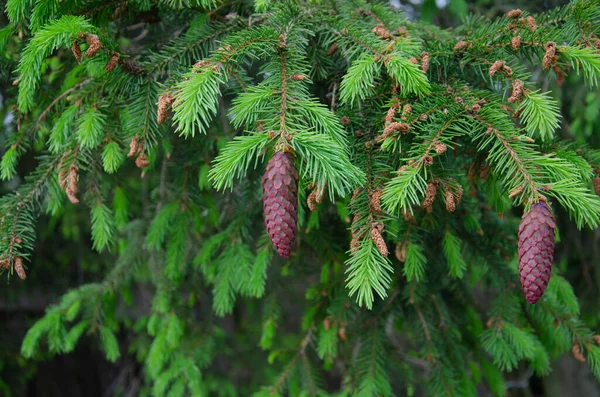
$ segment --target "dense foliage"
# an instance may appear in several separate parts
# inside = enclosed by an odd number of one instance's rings
[[[143,395],[372,396],[413,395],[476,396],[482,386],[498,397],[507,395],[506,377],[519,370],[547,376],[554,359],[566,353],[586,362],[600,380],[600,338],[592,329],[598,319],[583,319],[579,301],[565,275],[568,265],[554,266],[547,290],[535,306],[527,302],[520,287],[517,251],[517,232],[521,214],[541,202],[563,218],[556,229],[596,229],[600,226],[600,158],[593,114],[584,133],[561,134],[561,107],[556,94],[563,84],[583,82],[587,94],[600,86],[600,7],[597,0],[579,0],[539,15],[515,9],[493,20],[471,15],[453,30],[407,20],[403,14],[378,1],[304,1],[136,0],[124,2],[37,0],[7,0],[5,9],[9,24],[0,30],[0,74],[13,85],[6,87],[6,147],[0,165],[0,177],[17,186],[0,199],[0,269],[9,280],[6,290],[34,276],[43,261],[35,257],[37,237],[59,225],[71,247],[88,243],[97,253],[62,251],[63,264],[81,260],[97,277],[65,293],[30,329],[22,342],[21,354],[26,360],[75,351],[80,339],[91,337],[111,362],[130,356],[143,365],[144,381],[135,391]],[[268,160],[282,151],[295,163],[270,168],[298,174],[298,181],[284,181],[290,212],[298,188],[297,230],[289,259],[279,258],[264,226],[261,177]],[[36,155],[23,181],[19,162]]]

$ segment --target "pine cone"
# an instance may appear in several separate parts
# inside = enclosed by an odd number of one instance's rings
[[[596,195],[600,196],[600,177],[595,177],[593,181],[594,190],[596,194]]]
[[[269,161],[262,179],[263,189],[263,204],[265,223],[269,236],[280,256],[287,258],[290,254],[296,233],[297,223],[297,208],[298,204],[297,191],[297,187],[298,173],[295,166],[292,154],[285,152],[276,152]]]
[[[555,220],[546,203],[542,202],[538,202],[532,206],[531,210],[525,214],[519,226],[518,239],[519,271],[520,279],[523,291],[528,301],[532,304],[536,303],[541,297],[548,285],[551,274],[551,268],[553,260],[555,243],[554,238]]]

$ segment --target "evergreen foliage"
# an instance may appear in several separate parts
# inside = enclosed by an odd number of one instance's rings
[[[11,24],[0,30],[0,76],[14,80],[8,106],[15,106],[0,167],[1,180],[14,180],[18,187],[0,199],[0,270],[14,286],[22,263],[29,275],[34,272],[38,217],[66,223],[76,219],[98,258],[108,258],[104,278],[69,291],[30,328],[21,345],[22,356],[29,359],[72,352],[83,337],[91,337],[110,362],[131,355],[144,366],[144,395],[167,396],[391,396],[395,395],[476,396],[478,384],[497,396],[507,396],[506,378],[523,369],[541,376],[550,374],[552,360],[568,352],[585,361],[600,381],[600,338],[582,315],[575,291],[556,265],[546,293],[536,305],[529,305],[518,287],[516,234],[519,215],[538,201],[548,202],[557,214],[564,211],[579,229],[600,227],[600,197],[593,192],[592,181],[600,172],[600,150],[565,138],[557,92],[565,77],[597,91],[600,83],[600,9],[597,0],[579,0],[537,16],[524,12],[491,20],[471,14],[452,32],[406,17],[379,1],[309,1],[133,0],[108,7],[97,1],[8,0],[4,9]],[[299,174],[298,237],[289,260],[278,258],[263,226],[260,177],[267,160],[278,150],[293,152]],[[20,181],[19,161],[30,154],[36,157],[36,168]],[[127,36],[132,24],[144,26],[138,38]],[[301,306],[302,318],[289,318],[289,308]]]

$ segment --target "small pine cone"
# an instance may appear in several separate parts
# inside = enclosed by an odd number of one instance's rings
[[[515,51],[519,49],[522,42],[522,38],[519,36],[514,36],[511,41],[511,45],[512,47]]]
[[[522,12],[522,10],[518,9],[513,9],[506,13],[506,16],[509,18],[517,18],[521,16]]]
[[[150,161],[147,160],[147,155],[143,153],[139,154],[135,161],[136,166],[139,168],[145,168],[149,166],[150,165]]]
[[[165,121],[169,114],[168,107],[172,104],[174,99],[172,95],[168,93],[162,95],[158,97],[157,118],[157,124],[161,124]]]
[[[120,57],[120,53],[116,52],[112,52],[108,62],[107,63],[105,67],[106,72],[110,72],[114,70],[114,69],[118,63]]]
[[[520,80],[514,80],[512,84],[512,90],[513,88],[512,94],[508,99],[508,103],[513,103],[521,100],[523,96],[524,83]]]
[[[384,257],[387,257],[389,254],[388,248],[382,235],[381,227],[376,226],[378,225],[373,225],[371,229],[371,237],[380,254]]]
[[[453,48],[454,51],[458,51],[463,49],[467,47],[468,43],[465,41],[459,41]]]
[[[522,193],[524,189],[522,186],[518,186],[510,192],[509,197],[509,198],[513,198]]]
[[[385,123],[392,123],[399,105],[396,104],[394,105],[388,109],[385,119]]]
[[[296,234],[297,222],[297,186],[298,174],[292,154],[278,151],[273,156],[268,163],[262,178],[263,190],[263,204],[265,223],[269,236],[280,256],[284,258],[289,257]]]
[[[596,195],[600,196],[600,177],[595,177],[593,180],[594,192],[595,190]]]
[[[421,57],[421,70],[426,73],[428,70],[429,69],[430,57],[429,53],[425,52],[422,52]]]
[[[586,360],[582,353],[581,352],[579,344],[576,342],[575,342],[572,347],[572,352],[575,359],[581,362],[586,362]]]
[[[72,52],[78,63],[80,62],[82,58],[82,54],[80,44],[78,40],[74,41],[71,50],[72,48]]]
[[[86,57],[91,58],[95,56],[99,51],[101,48],[101,43],[97,35],[91,34],[87,34],[85,38],[86,42],[89,46],[85,53]]]
[[[447,150],[447,146],[444,144],[440,142],[437,142],[434,146],[435,150],[438,155],[440,155],[446,152]]]
[[[301,81],[305,80],[306,76],[307,75],[301,74],[292,74],[291,77],[292,80],[297,81]]]
[[[527,16],[525,20],[526,24],[528,25],[531,32],[533,33],[536,29],[537,25],[536,24],[536,19],[531,16]]]
[[[528,301],[532,304],[536,303],[541,297],[548,285],[551,274],[551,269],[553,260],[555,243],[554,238],[555,220],[547,204],[543,202],[538,202],[531,207],[530,211],[524,215],[519,226],[518,239],[519,273],[523,291]]]
[[[67,178],[66,188],[65,191],[69,200],[73,204],[77,204],[80,202],[76,196],[78,192],[78,167],[74,165],[71,165]]]
[[[309,207],[310,211],[314,212],[317,211],[317,203],[318,189],[315,188],[308,196],[307,199],[307,206]]]
[[[382,190],[380,189],[376,189],[372,194],[370,197],[370,202],[372,209],[376,212],[382,212],[381,204]]]
[[[496,60],[492,65],[489,70],[489,76],[493,76],[500,70],[504,68],[505,62],[502,60]]]
[[[21,257],[15,257],[14,262],[14,268],[17,274],[22,280],[26,280],[26,274],[23,265],[23,261]]]
[[[383,134],[384,138],[386,138],[392,135],[395,131],[399,131],[400,133],[404,134],[408,133],[410,127],[408,124],[399,122],[391,122],[384,128],[384,132]]]
[[[0,261],[0,268],[10,269],[10,264],[8,260],[4,259],[3,259],[1,260]]]
[[[446,210],[451,213],[455,211],[456,207],[456,204],[454,198],[454,194],[450,190],[445,193],[445,200]]]
[[[381,23],[380,23],[374,27],[371,31],[372,32],[384,39],[388,39],[392,36],[391,35],[390,31]]]
[[[143,69],[142,68],[139,64],[138,62],[133,59],[127,58],[129,59],[121,59],[119,63],[126,72],[133,75],[140,75],[144,73]]]
[[[556,61],[555,55],[556,53],[556,44],[553,42],[548,42],[545,46],[546,51],[544,56],[542,62],[543,69],[547,69],[552,66],[553,66]]]
[[[464,192],[464,190],[462,186],[460,185],[459,184],[455,192],[454,193],[454,197],[455,205],[459,205],[462,199]]]
[[[329,48],[327,53],[329,57],[330,56],[331,56],[336,52],[337,48],[337,44],[335,41]]]
[[[395,255],[398,260],[403,263],[406,261],[407,248],[409,243],[408,241],[404,242],[402,241],[398,241],[395,251]]]
[[[427,186],[426,191],[425,197],[422,203],[421,202],[422,207],[426,208],[432,205],[435,200],[437,193],[437,183],[432,181],[433,182],[429,182]]]
[[[133,157],[137,155],[140,149],[139,140],[140,139],[138,135],[135,135],[132,139],[130,143],[130,150],[128,154],[127,153],[127,157]]]

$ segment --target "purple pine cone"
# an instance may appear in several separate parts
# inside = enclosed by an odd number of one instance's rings
[[[529,303],[534,304],[540,299],[547,287],[551,276],[551,269],[554,255],[555,241],[554,230],[556,226],[555,220],[547,204],[543,202],[538,202],[532,206],[530,211],[524,215],[519,226],[518,239],[519,271],[520,280],[524,294]]]
[[[298,204],[297,191],[297,187],[298,173],[295,166],[292,154],[285,152],[276,152],[268,163],[262,179],[263,189],[263,204],[265,223],[269,236],[280,256],[287,258],[290,254],[296,233],[297,225],[297,208]]]

